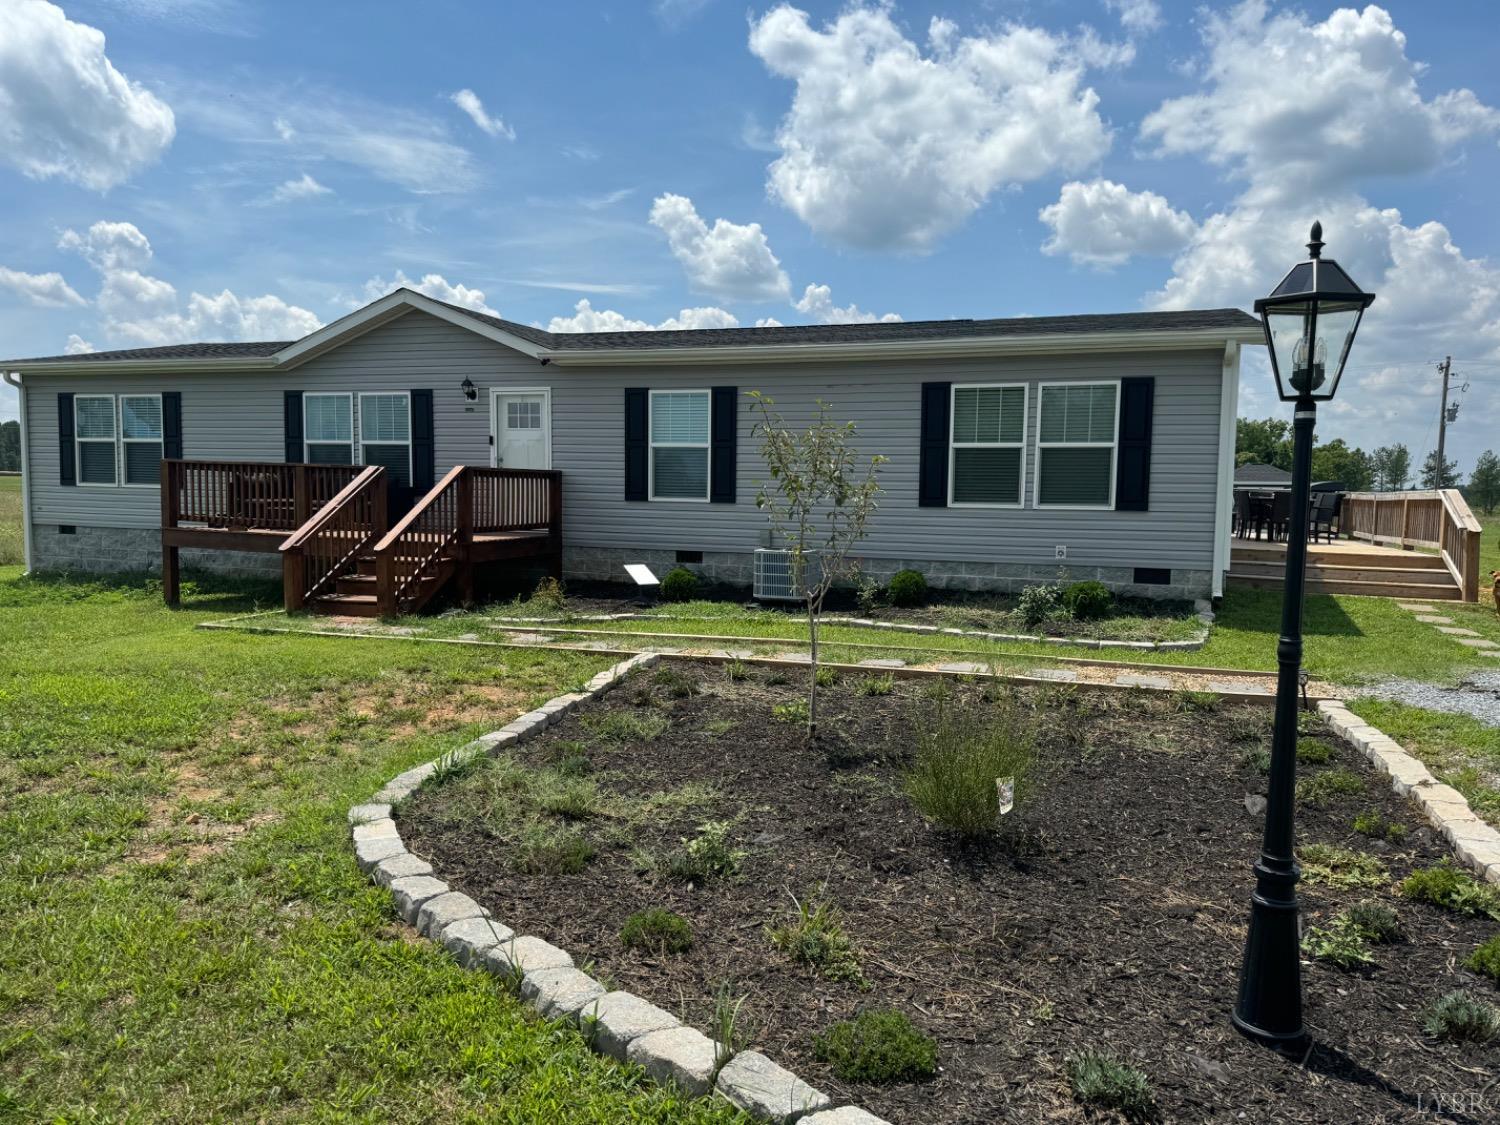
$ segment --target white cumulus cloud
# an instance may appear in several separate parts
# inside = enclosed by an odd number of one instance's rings
[[[771,72],[795,82],[794,101],[775,134],[780,156],[769,167],[769,192],[818,233],[837,243],[875,249],[925,250],[965,221],[997,189],[1083,168],[1106,153],[1111,137],[1097,110],[1098,96],[1083,83],[1086,63],[1070,40],[1030,26],[1010,25],[997,32],[963,36],[949,20],[933,19],[925,52],[901,32],[887,7],[852,6],[818,30],[805,13],[784,3],[751,24],[749,47]]]
[[[1164,22],[1163,16],[1157,0],[1104,0],[1105,7],[1117,15],[1121,25],[1127,32],[1136,35],[1148,34],[1160,28]]]
[[[1123,185],[1104,178],[1088,182],[1071,181],[1062,187],[1058,201],[1041,209],[1038,217],[1053,231],[1041,249],[1049,255],[1067,254],[1074,262],[1103,266],[1119,265],[1134,255],[1169,256],[1180,250],[1194,234],[1197,225],[1187,213],[1173,209],[1165,198],[1151,191],[1133,192]]]
[[[545,327],[548,331],[558,333],[600,332],[734,328],[740,326],[737,318],[723,308],[711,307],[684,308],[676,316],[657,323],[630,318],[614,310],[595,310],[588,299],[580,299],[575,306],[574,315],[566,317],[554,316]]]
[[[87,305],[87,301],[70,286],[60,273],[32,274],[0,266],[0,288],[10,289],[33,305],[44,307],[62,307]]]
[[[64,349],[64,354],[71,355],[80,355],[92,353],[96,350],[92,344],[73,332],[68,337]]]
[[[489,136],[511,140],[515,140],[515,131],[498,116],[493,116],[487,112],[480,97],[471,89],[465,88],[450,95],[450,99],[478,128]]]
[[[62,9],[44,0],[7,0],[0,4],[0,158],[34,179],[62,178],[100,192],[119,185],[136,172],[157,161],[176,135],[173,111],[163,100],[119,72],[106,55],[104,34],[92,26],[68,20]]]
[[[691,199],[668,192],[654,200],[649,221],[666,235],[671,251],[683,267],[693,289],[724,299],[766,300],[787,298],[790,282],[758,223],[738,224],[718,217],[711,228],[699,215]]]
[[[802,297],[793,303],[793,307],[799,312],[817,322],[827,324],[898,322],[903,319],[899,314],[889,313],[879,315],[861,310],[853,303],[842,307],[834,305],[830,286],[809,284],[805,289]]]
[[[65,230],[58,241],[59,248],[80,254],[96,269],[102,272],[142,268],[151,260],[153,253],[149,240],[135,225],[127,222],[97,221],[83,234],[71,229]]]
[[[319,182],[309,174],[304,172],[300,178],[288,180],[277,186],[271,194],[271,202],[282,203],[308,199],[333,194],[332,190]]]
[[[427,273],[418,281],[414,281],[398,269],[392,278],[388,280],[377,277],[369,279],[364,286],[364,301],[356,303],[361,304],[376,300],[397,289],[406,288],[437,300],[498,317],[498,312],[486,304],[486,296],[483,290],[451,282],[438,273]]]

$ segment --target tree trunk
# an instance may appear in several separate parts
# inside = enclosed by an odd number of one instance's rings
[[[809,596],[808,603],[808,614],[810,645],[809,680],[809,706],[808,735],[809,741],[816,741],[817,735],[818,703],[818,687],[817,678],[819,663],[819,656],[817,622],[817,607]]]

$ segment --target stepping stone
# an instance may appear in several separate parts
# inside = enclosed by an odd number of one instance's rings
[[[1435,625],[1453,625],[1453,619],[1445,616],[1420,614],[1415,617],[1416,621],[1423,623]]]
[[[1114,683],[1119,686],[1154,689],[1168,689],[1172,686],[1170,680],[1165,676],[1128,674],[1116,676]]]
[[[1500,649],[1500,645],[1486,639],[1473,639],[1465,637],[1455,638],[1458,643],[1477,649]]]
[[[510,633],[505,636],[506,643],[525,645],[551,643],[554,638],[545,635],[534,633]]]
[[[811,659],[810,654],[799,652],[779,652],[772,655],[771,659],[788,662],[803,663],[810,663]]]
[[[1031,671],[1030,676],[1034,678],[1063,682],[1071,682],[1079,680],[1077,672],[1069,669],[1040,669]]]
[[[881,668],[892,669],[905,667],[907,663],[903,660],[891,658],[874,658],[860,661],[859,664],[862,667]]]
[[[1229,694],[1263,696],[1274,696],[1274,690],[1262,684],[1215,681],[1210,681],[1207,686],[1209,691],[1221,694]]]
[[[1407,603],[1397,602],[1399,608],[1418,613],[1433,614],[1439,612],[1437,608],[1426,604]]]
[[[987,674],[990,670],[988,665],[970,662],[959,662],[939,665],[937,670],[947,673],[964,674]]]
[[[1481,635],[1475,630],[1459,627],[1453,627],[1439,626],[1437,631],[1443,634],[1456,637],[1477,637]]]

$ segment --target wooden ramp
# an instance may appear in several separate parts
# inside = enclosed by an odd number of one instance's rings
[[[1314,594],[1352,594],[1434,601],[1464,601],[1464,592],[1440,556],[1346,541],[1308,545],[1307,592]],[[1233,539],[1228,580],[1231,586],[1258,589],[1279,589],[1283,584],[1286,544],[1262,540]]]

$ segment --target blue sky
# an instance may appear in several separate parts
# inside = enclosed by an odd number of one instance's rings
[[[1493,70],[1493,6],[1480,0],[1341,9],[1329,4],[1180,4],[1164,0],[1037,0],[1033,2],[745,5],[718,0],[519,4],[193,0],[6,0],[0,17],[0,354],[19,356],[184,340],[293,337],[405,281],[445,298],[552,328],[1016,315],[1250,304],[1298,257],[1311,218],[1323,218],[1330,252],[1379,297],[1351,361],[1351,377],[1319,431],[1367,446],[1405,440],[1418,458],[1434,443],[1436,360],[1451,352],[1470,387],[1449,445],[1466,470],[1479,450],[1500,444],[1500,233],[1492,203],[1500,169],[1500,82]],[[1244,414],[1279,412],[1259,361],[1248,364]],[[14,416],[14,395],[3,387],[0,417]]]

